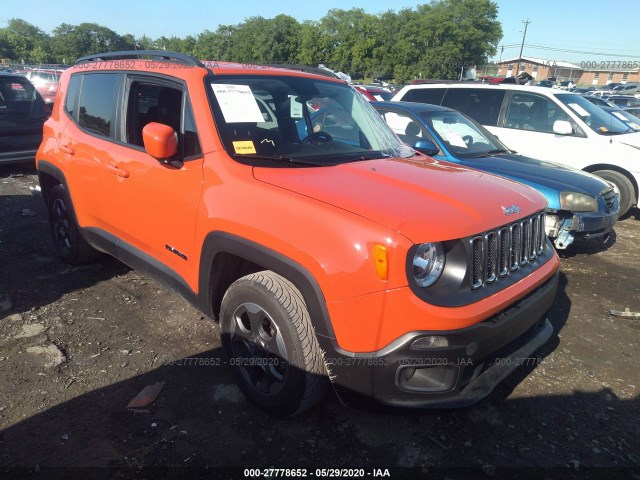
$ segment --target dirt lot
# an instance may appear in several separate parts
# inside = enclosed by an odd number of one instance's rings
[[[615,239],[605,247],[574,248],[562,255],[561,287],[549,317],[557,333],[539,352],[540,364],[521,367],[485,401],[461,411],[376,414],[344,408],[332,394],[320,406],[301,416],[284,420],[269,417],[248,403],[234,384],[231,372],[222,360],[218,327],[165,288],[107,256],[93,265],[72,268],[61,263],[50,242],[47,214],[41,199],[31,196],[29,187],[38,184],[34,171],[26,167],[0,166],[0,458],[0,478],[48,478],[52,475],[115,478],[163,478],[187,474],[212,478],[243,478],[244,470],[219,467],[306,468],[308,477],[323,475],[315,468],[363,467],[370,478],[374,467],[390,469],[391,478],[585,478],[640,479],[640,344],[640,320],[613,317],[609,309],[640,311],[640,210],[617,224]],[[145,386],[164,381],[164,388],[146,413],[133,413],[124,407]],[[194,361],[170,364],[175,359],[208,358],[209,367]],[[151,466],[161,470],[139,469]]]

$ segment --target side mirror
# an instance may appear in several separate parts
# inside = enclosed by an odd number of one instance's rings
[[[417,150],[426,155],[431,156],[438,154],[440,150],[431,140],[423,139],[415,142],[413,146],[414,149]]]
[[[175,155],[177,151],[177,136],[173,128],[167,125],[155,122],[149,122],[142,130],[143,141],[146,152],[153,157],[159,160],[165,160]]]
[[[573,135],[574,133],[573,127],[572,127],[570,122],[563,120],[556,120],[553,125],[553,133],[560,135]]]

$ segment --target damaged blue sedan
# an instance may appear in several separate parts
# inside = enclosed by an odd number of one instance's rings
[[[520,182],[538,190],[546,197],[548,204],[545,227],[547,234],[557,249],[565,249],[574,242],[595,239],[606,240],[619,215],[619,195],[614,185],[594,175],[563,165],[522,156],[511,150],[481,125],[459,112],[445,107],[411,102],[372,102],[372,104],[402,141],[419,151],[434,158],[455,163]]]

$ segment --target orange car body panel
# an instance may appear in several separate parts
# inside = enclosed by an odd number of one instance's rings
[[[235,162],[225,151],[216,130],[203,80],[206,70],[159,62],[126,60],[137,74],[145,72],[172,78],[173,69],[180,69],[177,78],[186,83],[203,154],[201,158],[188,161],[179,169],[164,165],[141,149],[117,144],[87,134],[57,109],[45,126],[45,138],[36,161],[46,160],[64,170],[80,226],[100,228],[125,241],[172,269],[197,293],[203,242],[209,232],[226,232],[253,241],[292,260],[309,271],[320,285],[339,347],[350,352],[371,352],[382,348],[408,332],[423,330],[454,330],[484,320],[538,287],[558,270],[557,255],[522,280],[482,300],[462,307],[439,307],[426,303],[410,291],[405,270],[407,250],[415,243],[461,238],[483,232],[517,218],[507,218],[497,205],[509,206],[515,195],[521,202],[521,218],[546,208],[544,198],[529,187],[420,156],[415,159],[389,159],[317,168],[283,169],[258,168]],[[379,279],[373,260],[375,244],[387,245],[389,256],[389,279]],[[246,66],[236,64],[208,63],[215,74],[246,74]],[[63,73],[57,101],[62,102],[72,74],[91,68],[82,64]],[[281,69],[251,68],[251,75],[283,74]],[[133,69],[113,67],[104,71],[128,72]],[[186,259],[169,252],[167,245],[179,251]],[[287,75],[308,76],[299,72],[286,71]],[[74,143],[72,138],[84,138],[83,145]],[[476,182],[482,176],[482,189]]]
[[[379,351],[407,333],[419,331],[450,331],[471,326],[503,310],[511,304],[524,296],[530,291],[531,279],[527,278],[502,290],[505,295],[494,295],[480,301],[460,307],[442,307],[428,304],[419,298],[407,287],[379,292],[341,301],[327,303],[339,347],[350,352],[370,352]],[[557,265],[553,262],[547,262],[535,272],[536,280],[546,281],[556,273]]]

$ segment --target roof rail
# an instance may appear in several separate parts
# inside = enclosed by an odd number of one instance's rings
[[[122,51],[108,52],[85,56],[77,59],[76,65],[83,62],[100,61],[108,59],[112,60],[129,58],[140,59],[143,57],[150,57],[154,60],[161,61],[175,62],[190,66],[194,66],[206,68],[199,60],[189,55],[181,53],[158,50],[131,50],[127,51]]]
[[[333,72],[325,69],[315,67],[303,66],[291,64],[265,64],[264,66],[294,70],[325,76],[332,78],[340,79],[340,77]]]

